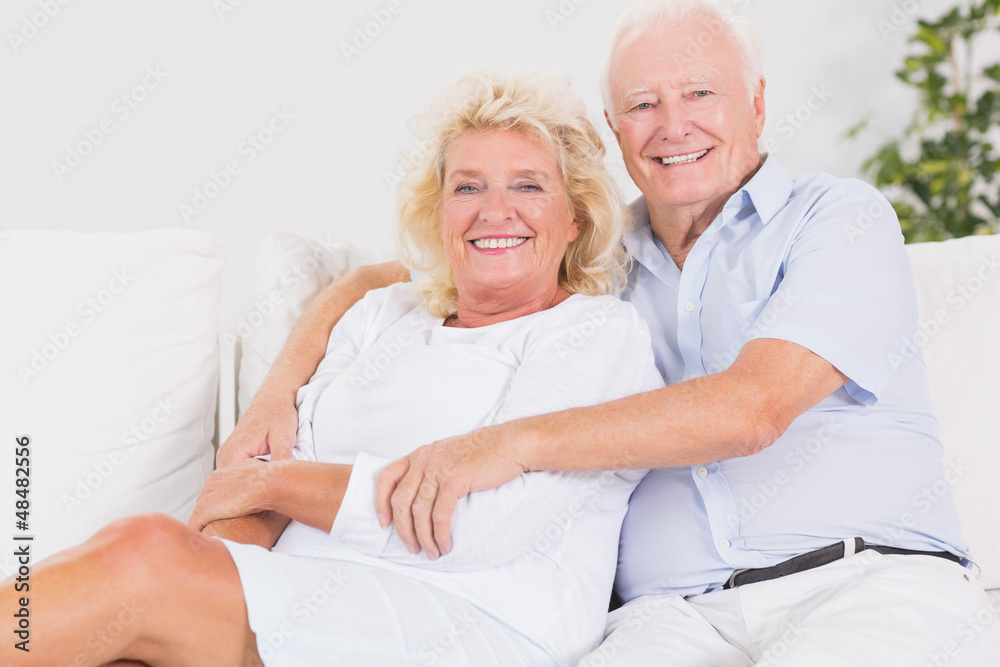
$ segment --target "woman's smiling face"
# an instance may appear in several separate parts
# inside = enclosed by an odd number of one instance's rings
[[[558,290],[559,268],[568,246],[579,235],[580,225],[574,220],[556,157],[541,142],[520,130],[489,132],[470,132],[456,140],[446,151],[441,225],[440,234],[453,269],[460,302],[464,296],[479,300],[490,297],[510,303],[534,301]]]

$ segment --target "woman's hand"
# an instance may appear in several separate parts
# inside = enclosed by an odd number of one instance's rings
[[[274,476],[277,463],[271,463],[256,459],[249,459],[217,470],[211,474],[202,488],[188,523],[189,527],[199,532],[207,525],[215,521],[249,516],[271,509],[270,502],[273,495],[271,482]]]
[[[270,454],[273,460],[291,458],[293,446],[297,435],[298,418],[293,398],[274,396],[261,391],[255,397],[231,434],[218,450],[216,460],[217,467],[221,469],[261,455]]]

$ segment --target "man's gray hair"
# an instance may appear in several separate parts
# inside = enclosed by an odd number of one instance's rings
[[[623,12],[614,25],[601,73],[601,90],[605,108],[616,128],[615,109],[611,94],[610,72],[613,58],[622,43],[660,26],[675,24],[696,15],[707,16],[721,33],[725,31],[740,54],[742,72],[745,85],[752,101],[763,75],[764,41],[759,29],[737,9],[733,0],[637,0]],[[690,35],[690,48],[695,51],[705,46],[699,43],[699,35]]]

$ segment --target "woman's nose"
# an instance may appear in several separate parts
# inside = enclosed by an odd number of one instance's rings
[[[481,216],[485,222],[500,224],[513,218],[514,214],[514,209],[511,194],[505,185],[495,184],[490,184],[485,194]]]

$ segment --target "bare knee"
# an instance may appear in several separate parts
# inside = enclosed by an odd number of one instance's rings
[[[170,516],[163,514],[148,513],[124,518],[111,523],[92,537],[90,543],[96,555],[122,574],[132,574],[145,581],[156,580],[155,573],[162,572],[164,566],[180,561],[186,555],[203,544],[204,539]]]

